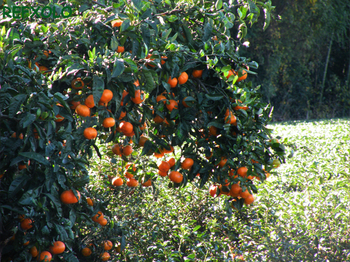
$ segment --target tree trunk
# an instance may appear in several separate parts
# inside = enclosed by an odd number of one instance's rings
[[[322,83],[321,88],[320,98],[319,103],[321,107],[323,96],[325,85],[326,78],[328,67],[331,51],[333,41],[334,33],[334,31],[331,36],[331,37],[328,49],[324,71]]]

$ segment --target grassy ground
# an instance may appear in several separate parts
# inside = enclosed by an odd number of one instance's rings
[[[126,248],[117,261],[232,261],[233,254],[242,255],[246,261],[350,261],[350,124],[350,120],[324,120],[324,121],[277,123],[270,126],[275,130],[274,137],[279,136],[293,155],[270,176],[266,183],[260,185],[255,204],[229,216],[224,209],[224,198],[213,198],[209,196],[207,189],[201,190],[192,185],[179,189],[168,188],[168,178],[162,178],[155,174],[154,181],[156,188],[139,188],[134,191],[126,187],[119,189],[108,189],[104,194],[111,205],[119,224],[126,229],[127,238]],[[110,165],[106,158],[101,169],[101,163],[95,162],[95,170],[100,170],[104,184],[108,185],[106,178]]]
[[[324,120],[324,121],[279,123],[271,126],[275,129],[275,134],[283,137],[284,141],[295,148],[294,156],[278,169],[278,175],[273,177],[265,184],[261,188],[257,205],[269,211],[274,215],[272,221],[266,221],[268,231],[265,238],[257,243],[266,248],[265,255],[259,258],[269,261],[350,261],[350,186],[349,182],[350,174],[350,120]],[[264,218],[269,219],[270,215]]]

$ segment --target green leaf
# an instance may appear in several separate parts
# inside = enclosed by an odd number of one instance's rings
[[[142,8],[142,1],[140,0],[132,0],[133,3],[135,7],[139,10]]]
[[[13,198],[20,190],[22,190],[27,183],[31,178],[30,177],[26,175],[22,175],[15,178],[11,183],[9,187],[8,193],[9,198]]]
[[[222,0],[217,0],[215,6],[216,10],[218,10],[222,8]]]
[[[124,61],[123,59],[116,59],[114,63],[113,71],[112,76],[112,78],[116,78],[123,73],[125,68]]]
[[[36,116],[35,114],[31,114],[28,112],[24,114],[26,115],[21,119],[20,123],[19,123],[22,128],[26,128],[36,120]]]
[[[203,42],[204,42],[208,41],[212,33],[212,29],[213,29],[211,24],[208,22],[207,22],[204,27],[204,31],[203,40],[202,38]]]
[[[38,153],[32,152],[20,152],[19,155],[23,156],[29,159],[32,159],[44,165],[48,166],[50,163],[43,155]]]
[[[96,75],[94,75],[93,78],[93,92],[94,102],[96,106],[101,98],[103,91],[105,87],[104,82],[102,78]]]
[[[112,50],[116,50],[118,46],[118,42],[115,36],[113,35],[111,39],[111,48]]]
[[[54,194],[47,193],[43,194],[45,195],[51,200],[54,205],[55,205],[58,216],[61,217],[62,215],[62,208],[61,204],[62,205],[60,200],[59,199],[57,191],[56,192],[56,196],[52,195]],[[51,190],[54,191],[56,190]]]
[[[20,94],[11,98],[10,102],[9,113],[9,117],[14,117],[19,110],[20,108],[27,99],[27,95],[25,94]]]
[[[141,32],[142,38],[144,42],[148,49],[149,49],[150,43],[150,39],[151,33],[150,35],[150,30],[146,24],[142,24],[141,27]]]
[[[222,95],[213,95],[205,94],[205,95],[209,100],[218,101],[223,99],[225,97]]]
[[[145,76],[146,83],[144,87],[145,89],[148,93],[151,93],[154,88],[156,87],[156,83],[154,78],[153,75],[152,71],[147,69],[144,69],[143,72],[144,78]],[[156,74],[155,71],[154,73]]]

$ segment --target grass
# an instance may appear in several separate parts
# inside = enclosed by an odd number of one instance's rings
[[[271,126],[275,130],[275,134],[280,136],[295,150],[293,158],[288,159],[288,162],[278,169],[278,175],[272,176],[270,180],[261,186],[257,205],[262,207],[274,214],[273,224],[268,224],[268,231],[267,236],[257,243],[266,247],[265,256],[260,256],[260,260],[273,261],[350,261],[350,245],[349,241],[350,233],[350,186],[349,182],[350,172],[350,120],[330,120],[303,122],[294,122],[275,124]]]
[[[120,189],[108,189],[109,200],[118,222],[127,232],[126,248],[118,261],[232,261],[232,254],[243,254],[245,261],[350,261],[350,182],[350,119],[345,119],[319,121],[278,123],[269,126],[275,130],[274,137],[279,136],[293,156],[272,173],[266,182],[260,185],[255,204],[229,216],[225,213],[225,202],[223,197],[213,198],[209,196],[207,189],[201,190],[192,185],[180,189],[168,188],[168,178],[154,177],[155,188],[133,190],[125,187]],[[101,173],[106,174],[110,165],[107,159]],[[105,186],[109,183],[106,179],[106,175],[102,175]]]

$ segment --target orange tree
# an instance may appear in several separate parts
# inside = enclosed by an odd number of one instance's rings
[[[3,19],[1,32],[0,95],[0,133],[1,137],[0,152],[0,215],[0,255],[6,260],[29,261],[34,257],[44,261],[107,260],[125,247],[124,229],[117,225],[103,189],[89,186],[89,162],[94,150],[100,155],[96,140],[109,145],[115,157],[111,163],[118,163],[125,170],[126,162],[135,165],[123,178],[115,177],[112,184],[136,187],[140,184],[149,185],[159,176],[168,176],[173,187],[181,187],[198,178],[200,187],[210,182],[212,195],[227,195],[228,207],[241,208],[244,203],[248,205],[254,201],[253,193],[257,192],[255,180],[264,181],[270,169],[284,161],[284,146],[271,137],[271,130],[265,128],[271,116],[271,108],[259,100],[258,87],[253,87],[249,80],[258,64],[238,54],[248,26],[258,19],[261,7],[265,12],[267,26],[272,2],[242,1],[216,1],[215,6],[211,2],[195,1],[134,1],[113,2],[108,6],[94,2],[90,5],[72,1],[73,16],[66,18],[25,17],[21,19]],[[165,159],[164,154],[173,152],[178,151],[173,160]],[[105,250],[107,240],[117,247]],[[163,159],[158,163],[151,159],[152,155]],[[159,170],[159,174],[154,174],[153,170]]]

